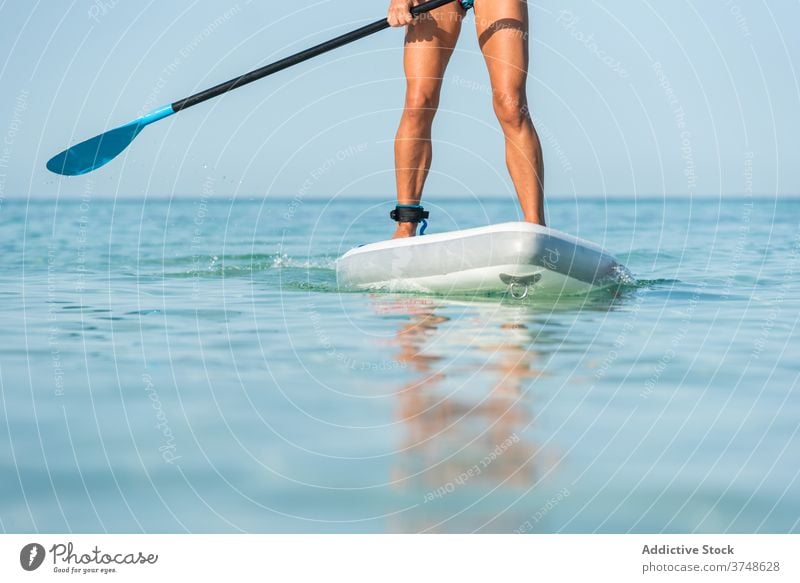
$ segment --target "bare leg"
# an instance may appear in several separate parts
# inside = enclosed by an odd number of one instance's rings
[[[477,31],[492,85],[494,109],[505,136],[507,166],[518,196],[525,220],[545,226],[544,197],[544,169],[541,145],[529,113],[526,88],[529,61],[528,52],[528,38],[529,28],[527,0],[479,0],[475,5]]]
[[[438,107],[443,77],[460,32],[463,15],[463,10],[456,4],[451,4],[418,19],[408,27],[405,44],[404,65],[407,82],[405,107],[395,141],[395,157],[398,204],[419,204],[432,159],[431,131],[435,114]],[[417,225],[413,223],[398,223],[394,238],[415,236]]]

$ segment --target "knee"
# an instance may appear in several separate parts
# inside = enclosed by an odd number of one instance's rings
[[[407,94],[405,104],[404,119],[408,122],[420,125],[426,125],[432,123],[434,117],[439,104],[438,96],[427,92],[419,91],[412,91]]]
[[[524,96],[514,92],[495,92],[493,99],[494,110],[498,120],[504,129],[518,129],[530,123],[530,117],[527,102]]]

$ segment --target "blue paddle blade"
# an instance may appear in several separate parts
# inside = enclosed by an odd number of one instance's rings
[[[116,157],[131,143],[146,126],[175,113],[171,105],[167,105],[151,112],[134,121],[73,146],[49,160],[46,166],[53,173],[69,176],[76,176],[90,172],[103,166]]]
[[[116,157],[135,139],[145,126],[138,120],[117,128],[73,146],[49,160],[47,164],[48,170],[57,174],[72,176],[82,175],[101,167]]]

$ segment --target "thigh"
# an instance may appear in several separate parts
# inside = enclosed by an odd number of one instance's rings
[[[448,63],[456,45],[462,25],[464,10],[456,3],[451,3],[441,8],[417,18],[407,29],[405,41],[404,64],[405,73],[410,86],[440,87]],[[420,4],[424,0],[417,0],[416,4]]]
[[[485,59],[494,91],[504,94],[515,93],[524,96],[529,62],[529,21],[527,0],[476,0],[475,5],[476,24],[479,43]]]

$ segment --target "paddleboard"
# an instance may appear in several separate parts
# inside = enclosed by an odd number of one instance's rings
[[[337,280],[341,288],[441,294],[509,294],[519,300],[532,295],[580,295],[602,287],[635,281],[628,270],[610,254],[597,245],[550,228],[523,222],[511,222],[489,226],[372,243],[350,250],[336,261]]]

